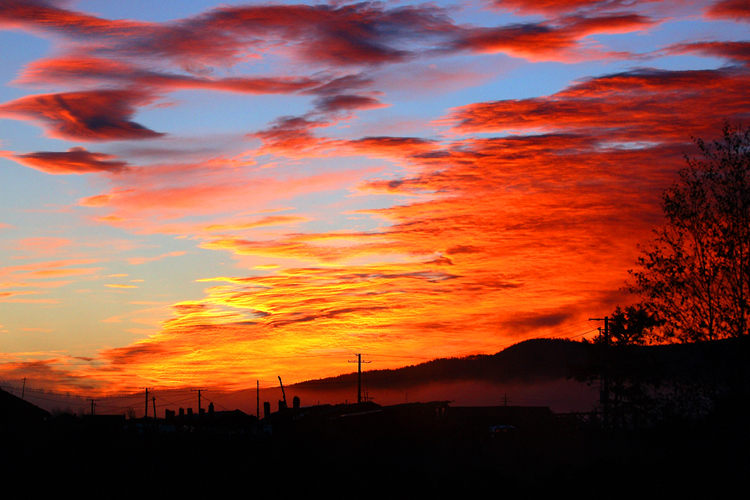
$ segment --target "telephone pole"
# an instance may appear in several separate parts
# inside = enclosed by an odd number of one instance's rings
[[[148,394],[149,388],[147,387],[142,387],[139,389],[145,389],[145,405],[144,418],[148,418],[148,407],[149,399]],[[154,412],[154,417],[156,417],[156,415]]]
[[[198,417],[201,418],[201,393],[202,391],[206,391],[206,389],[191,389],[191,391],[198,392]]]
[[[362,402],[361,389],[361,379],[362,371],[361,366],[362,362],[361,358],[362,354],[356,354],[357,358],[358,370],[358,387],[357,402],[358,404]],[[349,362],[351,363],[356,362],[350,360]],[[370,361],[366,361],[365,363],[370,363]]]
[[[22,398],[20,399],[24,400],[25,392],[25,384],[27,379],[25,376],[23,379],[22,394]]]
[[[590,318],[589,321],[604,321],[604,328],[603,333],[599,333],[602,337],[600,356],[600,370],[601,374],[600,397],[600,403],[602,407],[603,415],[603,423],[604,427],[609,427],[610,411],[610,400],[609,361],[609,350],[610,340],[608,323],[610,317],[606,316],[603,318]]]
[[[256,380],[256,417],[259,421],[260,420],[259,415],[259,380]]]
[[[95,413],[95,401],[97,401],[97,399],[90,398],[87,400],[91,401],[91,415],[93,416]]]

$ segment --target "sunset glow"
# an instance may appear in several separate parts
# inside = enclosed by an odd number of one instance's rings
[[[353,353],[364,353],[372,369],[395,368],[435,358],[495,352],[525,338],[580,337],[599,325],[587,322],[634,300],[624,289],[639,251],[661,220],[660,195],[696,148],[691,137],[717,139],[724,124],[750,124],[750,7],[734,0],[626,0],[326,3],[176,1],[0,0],[0,38],[4,55],[0,93],[0,167],[3,177],[0,219],[0,381],[27,379],[32,386],[84,394],[132,391],[140,387],[237,389],[274,384],[278,374],[288,383],[352,372]]]

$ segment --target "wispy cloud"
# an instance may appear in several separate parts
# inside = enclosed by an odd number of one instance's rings
[[[39,152],[13,155],[9,157],[21,164],[49,174],[59,175],[70,174],[83,174],[97,172],[109,172],[113,173],[120,172],[128,166],[126,162],[116,160],[113,155],[91,152],[81,147],[70,148],[67,152]]]
[[[187,253],[184,251],[175,251],[152,257],[144,257],[132,258],[128,259],[128,263],[132,265],[139,265],[150,262],[158,261],[168,257],[176,257],[181,256]],[[108,286],[124,288],[136,288],[136,286],[128,285],[105,285]]]

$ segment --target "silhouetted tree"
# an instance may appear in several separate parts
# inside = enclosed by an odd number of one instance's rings
[[[648,342],[659,323],[648,311],[644,304],[635,304],[622,309],[619,305],[612,314],[609,321],[609,338],[610,346],[604,360],[609,371],[609,391],[612,396],[613,424],[619,427],[624,426],[638,427],[650,420],[649,414],[654,404],[655,388],[659,383],[658,374],[654,372],[654,366],[646,351],[639,348]]]
[[[663,323],[658,340],[687,342],[746,336],[748,332],[748,297],[750,293],[750,129],[725,125],[722,140],[708,144],[700,139],[694,139],[702,154],[700,159],[686,157],[687,166],[680,171],[678,181],[663,193],[662,208],[667,221],[655,232],[654,240],[638,260],[639,269],[631,272],[636,281],[630,290],[642,296],[651,313]]]
[[[660,324],[649,312],[646,306],[642,304],[627,306],[624,310],[618,305],[609,320],[609,329],[610,343],[616,346],[625,345],[644,345],[653,337],[654,328]]]
[[[572,376],[578,380],[592,383],[596,380],[600,385],[602,399],[600,409],[608,421],[604,425],[616,427],[639,427],[653,420],[652,410],[655,403],[656,389],[660,381],[648,352],[640,346],[647,344],[658,322],[648,311],[642,303],[622,308],[618,306],[609,318],[609,334],[607,338],[602,334],[594,340],[585,362],[572,367]]]

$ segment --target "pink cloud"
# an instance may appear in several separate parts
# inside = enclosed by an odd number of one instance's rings
[[[251,210],[264,208],[268,203],[306,194],[345,188],[369,172],[361,170],[350,170],[339,172],[326,172],[310,175],[296,175],[292,172],[270,172],[265,170],[253,171],[223,168],[220,161],[217,165],[155,165],[147,167],[131,167],[127,176],[118,176],[111,181],[115,186],[109,192],[80,200],[79,205],[95,208],[108,208],[112,211],[105,217],[97,217],[103,222],[138,231],[175,233],[183,230],[204,232],[208,224],[189,223],[185,227],[177,220],[198,214],[203,216],[236,212],[237,207]],[[284,222],[289,223],[292,219],[270,218],[263,221],[257,227]]]
[[[187,253],[183,251],[176,251],[158,255],[160,256],[150,257],[132,258],[128,259],[128,263],[132,265],[138,265],[150,262],[161,260],[167,257],[172,257],[181,256]],[[136,286],[130,285],[104,285],[106,286],[126,288],[137,288]]]
[[[69,247],[72,243],[71,239],[56,237],[34,237],[18,240],[16,244],[16,249],[25,252],[52,254],[57,253],[62,248]]]

